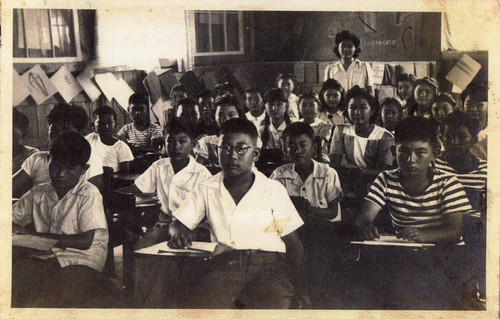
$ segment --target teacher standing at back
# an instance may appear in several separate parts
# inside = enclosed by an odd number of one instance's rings
[[[324,79],[325,81],[332,78],[338,81],[343,87],[347,91],[354,86],[357,85],[362,88],[364,88],[373,95],[373,73],[370,65],[357,59],[361,50],[359,37],[348,31],[343,31],[336,34],[335,39],[335,46],[333,49],[334,53],[341,59],[339,61],[331,63],[325,68]]]

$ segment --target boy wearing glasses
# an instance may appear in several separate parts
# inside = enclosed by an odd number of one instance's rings
[[[173,214],[176,219],[170,226],[171,246],[175,248],[190,247],[192,230],[206,217],[210,226],[212,240],[220,244],[232,247],[232,251],[216,257],[211,268],[192,297],[193,306],[200,308],[289,308],[294,295],[301,301],[308,303],[308,299],[303,293],[302,259],[303,253],[302,246],[296,231],[303,223],[284,187],[277,182],[270,180],[253,168],[253,163],[258,160],[260,150],[257,146],[258,134],[253,123],[245,119],[229,119],[222,125],[218,151],[222,172],[200,183]]]

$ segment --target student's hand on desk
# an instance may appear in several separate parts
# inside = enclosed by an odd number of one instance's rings
[[[370,225],[362,227],[358,227],[359,234],[361,235],[362,239],[367,240],[372,240],[376,238],[380,238],[380,236],[377,228],[372,224],[370,224]]]
[[[429,232],[415,228],[407,228],[402,230],[397,233],[397,237],[400,238],[408,240],[422,243],[427,242],[431,242],[432,240],[431,236],[430,236]]]
[[[191,247],[192,243],[192,240],[190,235],[185,233],[179,233],[179,232],[174,234],[168,244],[169,247],[175,249],[185,249]]]

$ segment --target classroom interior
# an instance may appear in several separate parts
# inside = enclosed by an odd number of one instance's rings
[[[227,11],[187,10],[155,7],[150,10],[133,8],[84,10],[76,9],[14,9],[13,60],[14,84],[13,107],[28,117],[29,125],[24,144],[48,151],[49,141],[45,116],[58,102],[84,107],[90,119],[97,106],[111,106],[117,114],[116,130],[132,121],[127,111],[128,97],[134,92],[148,95],[152,122],[158,121],[157,106],[168,100],[171,88],[180,83],[187,88],[189,96],[195,98],[203,89],[213,90],[218,83],[229,82],[237,99],[244,105],[245,89],[256,86],[263,89],[274,88],[277,74],[293,73],[296,78],[295,95],[320,91],[326,66],[337,59],[332,50],[335,34],[347,29],[360,37],[362,50],[359,59],[370,64],[373,70],[375,96],[379,99],[397,96],[397,77],[404,73],[413,74],[417,78],[436,77],[441,92],[450,92],[457,102],[457,109],[463,108],[459,92],[446,77],[465,54],[481,66],[470,82],[488,83],[488,50],[455,50],[449,37],[449,17],[440,12]],[[420,264],[424,277],[413,283],[414,291],[404,293],[393,286],[391,267],[384,266],[387,259],[398,255],[400,265],[408,266],[408,260],[418,260],[427,250],[421,248],[395,252],[398,248],[352,246],[344,237],[334,246],[331,258],[336,261],[324,277],[324,284],[316,286],[310,295],[315,309],[391,309],[450,310],[463,309],[461,304],[444,293],[442,289],[459,289],[461,284],[455,275]],[[133,308],[134,255],[130,242],[155,223],[154,205],[137,205],[137,198],[121,196],[109,198],[110,251],[105,272],[108,279],[103,290],[104,307],[119,308]],[[131,185],[138,174],[162,154],[149,154],[139,160],[135,176],[108,176],[114,189]],[[20,86],[27,83],[43,93],[36,96]],[[93,132],[90,121],[85,129],[85,135]],[[38,78],[28,77],[29,72],[36,73]],[[343,212],[349,213],[350,207],[343,207]],[[132,213],[133,218],[123,216]]]

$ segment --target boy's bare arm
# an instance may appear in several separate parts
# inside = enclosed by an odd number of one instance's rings
[[[187,248],[191,246],[192,242],[191,234],[191,230],[178,220],[174,220],[169,227],[169,232],[171,239],[169,242],[169,247],[178,249]]]
[[[399,232],[398,237],[399,237],[417,242],[429,242],[433,243],[444,242],[457,242],[461,236],[462,230],[462,212],[457,212],[455,213],[447,214],[443,216],[443,224],[442,226],[429,229],[407,228]]]
[[[13,175],[12,187],[13,191],[12,197],[19,198],[31,188],[33,184],[31,177],[22,169],[21,169]]]
[[[368,240],[381,237],[380,236],[377,229],[373,224],[373,221],[380,211],[380,207],[375,204],[371,201],[365,200],[362,207],[360,213],[356,217],[354,222],[355,226],[358,230],[363,239],[368,239]]]

